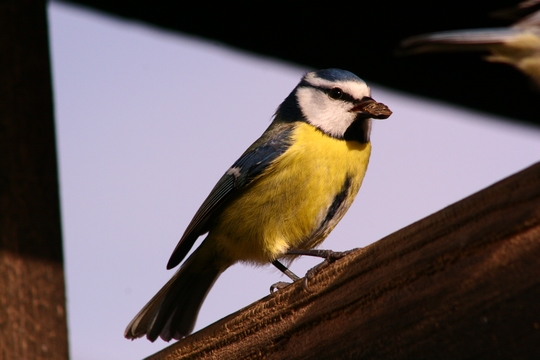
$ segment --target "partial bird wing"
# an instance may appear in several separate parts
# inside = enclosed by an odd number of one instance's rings
[[[492,29],[458,30],[421,35],[408,38],[401,42],[401,54],[414,54],[430,52],[455,51],[468,51],[489,50],[488,45],[499,44],[512,40],[523,32],[514,28],[495,28]]]
[[[529,13],[511,26],[504,28],[475,29],[465,30],[448,31],[419,35],[405,39],[401,42],[398,54],[404,55],[431,52],[454,51],[467,51],[492,50],[492,45],[505,44],[520,51],[524,49],[535,48],[539,45],[537,39],[540,34],[540,0],[529,0],[519,4],[519,10],[527,10]]]
[[[537,10],[516,23],[510,27],[504,28],[463,30],[443,32],[421,35],[406,39],[401,43],[401,47],[397,54],[404,55],[431,52],[460,51],[487,51],[488,55],[484,59],[488,61],[511,65],[532,78],[536,83],[540,85],[540,10]],[[523,6],[537,8],[539,2],[535,0]]]
[[[167,265],[167,269],[171,269],[179,264],[187,254],[192,247],[198,237],[208,232],[211,218],[222,209],[223,205],[243,188],[251,183],[270,166],[275,159],[285,152],[289,145],[290,132],[292,127],[285,124],[277,124],[275,129],[268,131],[247,150],[229,169],[217,183],[192,219],[172,254]]]

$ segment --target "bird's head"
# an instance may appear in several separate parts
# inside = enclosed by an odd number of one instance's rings
[[[307,73],[278,110],[277,116],[289,117],[289,119],[302,120],[311,124],[330,136],[340,139],[347,138],[353,127],[355,138],[358,131],[363,132],[358,140],[369,141],[370,119],[387,119],[392,113],[386,105],[377,102],[370,97],[370,89],[365,82],[352,73],[344,70],[336,69],[325,69]]]

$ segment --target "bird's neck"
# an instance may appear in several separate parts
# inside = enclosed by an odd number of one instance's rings
[[[359,117],[352,123],[343,135],[343,139],[349,141],[356,141],[362,144],[368,143],[370,140],[371,127],[372,119],[368,118],[361,118]]]

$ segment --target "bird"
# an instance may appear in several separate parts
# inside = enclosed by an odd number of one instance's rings
[[[218,277],[229,267],[238,262],[257,264],[272,264],[287,274],[288,270],[278,259],[285,257],[294,258],[299,255],[317,255],[325,251],[315,249],[330,233],[350,207],[361,185],[367,168],[371,150],[370,136],[372,119],[386,119],[393,113],[387,106],[372,99],[370,89],[364,81],[349,71],[333,68],[307,72],[293,90],[278,107],[269,126],[264,132],[221,177],[190,222],[168,261],[167,269],[172,269],[181,263],[200,236],[207,234],[200,246],[188,257],[173,276],[130,322],[125,331],[125,337],[131,340],[145,336],[153,343],[159,336],[163,341],[179,340],[191,333],[203,301]]]
[[[540,86],[540,9],[540,0],[529,0],[519,4],[518,8],[514,12],[506,9],[497,13],[498,17],[525,12],[530,13],[516,22],[511,27],[448,31],[425,34],[407,38],[401,42],[398,54],[405,55],[432,52],[473,51],[487,51],[491,53],[484,58],[490,62],[503,63],[513,66],[531,78],[536,84]]]

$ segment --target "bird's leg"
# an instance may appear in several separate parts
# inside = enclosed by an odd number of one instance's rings
[[[277,260],[273,260],[272,264],[281,271],[292,280],[295,281],[300,279],[299,277],[290,270],[287,267]]]
[[[312,279],[320,270],[326,267],[331,263],[343,257],[348,254],[358,249],[353,249],[341,252],[336,252],[331,250],[309,249],[289,249],[285,255],[302,255],[318,257],[324,258],[325,260],[319,264],[308,270],[304,278],[303,285],[304,290],[309,291],[308,281]]]
[[[271,263],[278,269],[291,279],[293,282],[300,279],[299,277],[290,270],[287,267],[277,260],[275,260]],[[270,286],[270,291],[272,294],[275,290],[279,290],[291,284],[290,283],[284,282],[278,282]]]

